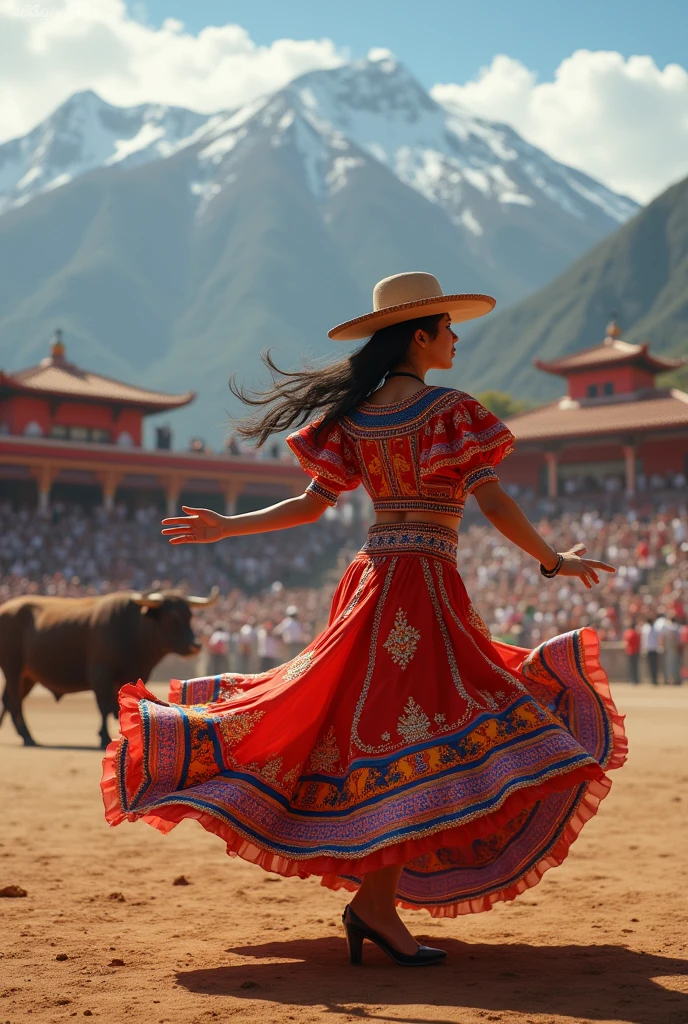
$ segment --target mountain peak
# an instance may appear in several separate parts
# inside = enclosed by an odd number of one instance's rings
[[[356,60],[332,69],[316,70],[300,76],[286,88],[290,91],[312,90],[314,97],[328,110],[337,107],[374,115],[415,120],[424,113],[437,109],[437,105],[410,71],[388,51],[373,50],[374,60],[370,57]]]
[[[90,88],[75,93],[55,108],[49,117],[25,136],[0,145],[0,214],[10,208],[23,205],[39,193],[60,187],[92,170],[116,164],[131,165],[168,156],[191,140],[195,131],[209,120],[208,115],[158,104],[147,103],[134,107],[119,107],[109,103]]]
[[[90,104],[100,106],[112,106],[92,89],[88,89],[80,90],[74,93],[59,105],[55,109],[54,114],[63,109]]]

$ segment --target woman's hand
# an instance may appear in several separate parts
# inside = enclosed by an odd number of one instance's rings
[[[591,588],[593,583],[599,583],[598,570],[606,572],[615,573],[616,569],[608,564],[603,562],[582,557],[586,552],[585,544],[579,543],[569,551],[561,553],[564,560],[557,576],[570,576],[579,577],[587,588]]]
[[[170,544],[195,543],[213,543],[230,535],[228,518],[212,510],[182,506],[182,510],[187,514],[183,517],[166,518],[162,520],[162,526],[166,528],[161,531],[163,535],[168,537]]]

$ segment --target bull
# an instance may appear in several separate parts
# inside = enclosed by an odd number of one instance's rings
[[[0,664],[5,680],[0,723],[8,710],[16,729],[26,745],[35,745],[22,714],[22,701],[38,681],[59,700],[64,694],[92,690],[102,717],[100,734],[101,747],[106,747],[110,739],[107,727],[107,714],[118,715],[117,691],[122,684],[140,679],[146,682],[156,664],[169,652],[188,657],[201,650],[191,625],[192,608],[214,604],[220,594],[215,586],[209,597],[185,597],[178,591],[118,592],[98,597],[74,598],[27,596],[12,599],[0,606]]]

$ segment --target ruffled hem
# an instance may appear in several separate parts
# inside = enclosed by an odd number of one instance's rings
[[[167,804],[152,813],[139,814],[122,811],[116,773],[122,740],[115,740],[108,746],[103,762],[102,788],[106,820],[113,826],[125,820],[143,820],[165,834],[186,818],[194,818],[208,831],[218,836],[226,843],[227,852],[283,877],[321,875],[321,884],[331,889],[358,890],[358,883],[351,879],[392,864],[406,864],[425,854],[444,848],[469,848],[473,842],[504,826],[520,812],[555,792],[572,789],[587,782],[576,807],[552,849],[523,876],[511,885],[480,897],[439,906],[418,906],[398,899],[397,905],[407,909],[426,909],[433,917],[451,917],[490,910],[494,903],[512,899],[537,884],[548,869],[561,864],[585,823],[594,816],[612,784],[603,771],[622,767],[627,755],[627,742],[623,727],[624,716],[619,714],[613,702],[607,678],[599,662],[599,641],[593,629],[581,630],[585,651],[586,675],[602,702],[612,724],[612,745],[604,765],[586,765],[533,786],[526,786],[510,794],[499,807],[462,825],[447,829],[425,832],[421,828],[415,838],[383,847],[360,859],[348,859],[326,856],[298,859],[288,858],[250,840],[218,818],[184,803]],[[120,729],[128,745],[130,787],[137,787],[143,759],[143,741],[138,703],[142,698],[165,705],[139,681],[135,686],[127,684],[120,692]]]
[[[626,716],[619,713],[613,700],[608,678],[600,662],[600,640],[594,629],[590,627],[584,627],[579,631],[583,641],[586,675],[603,704],[606,712],[612,724],[612,746],[602,767],[607,771],[622,767],[627,759],[628,751],[628,743],[623,724]]]

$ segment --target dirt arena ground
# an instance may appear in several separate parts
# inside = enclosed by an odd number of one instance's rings
[[[347,897],[322,889],[315,881],[281,880],[225,855],[221,842],[188,821],[166,837],[141,823],[109,829],[104,822],[98,786],[102,752],[93,748],[98,722],[91,694],[75,695],[56,705],[44,691],[32,694],[26,705],[27,720],[42,748],[23,749],[7,720],[0,730],[0,887],[15,884],[27,890],[27,898],[0,899],[0,1024],[56,1022],[92,1017],[115,1024],[203,1024],[231,1020],[270,1024],[367,1020],[400,1024],[592,1024],[688,1024],[688,906],[687,901],[688,689],[616,686],[619,709],[626,711],[631,753],[599,815],[584,828],[566,863],[518,900],[482,915],[438,922],[419,912],[405,915],[416,935],[450,950],[448,963],[418,972],[399,969],[366,943],[364,968],[349,967],[339,917]],[[173,884],[183,874],[189,885]]]

